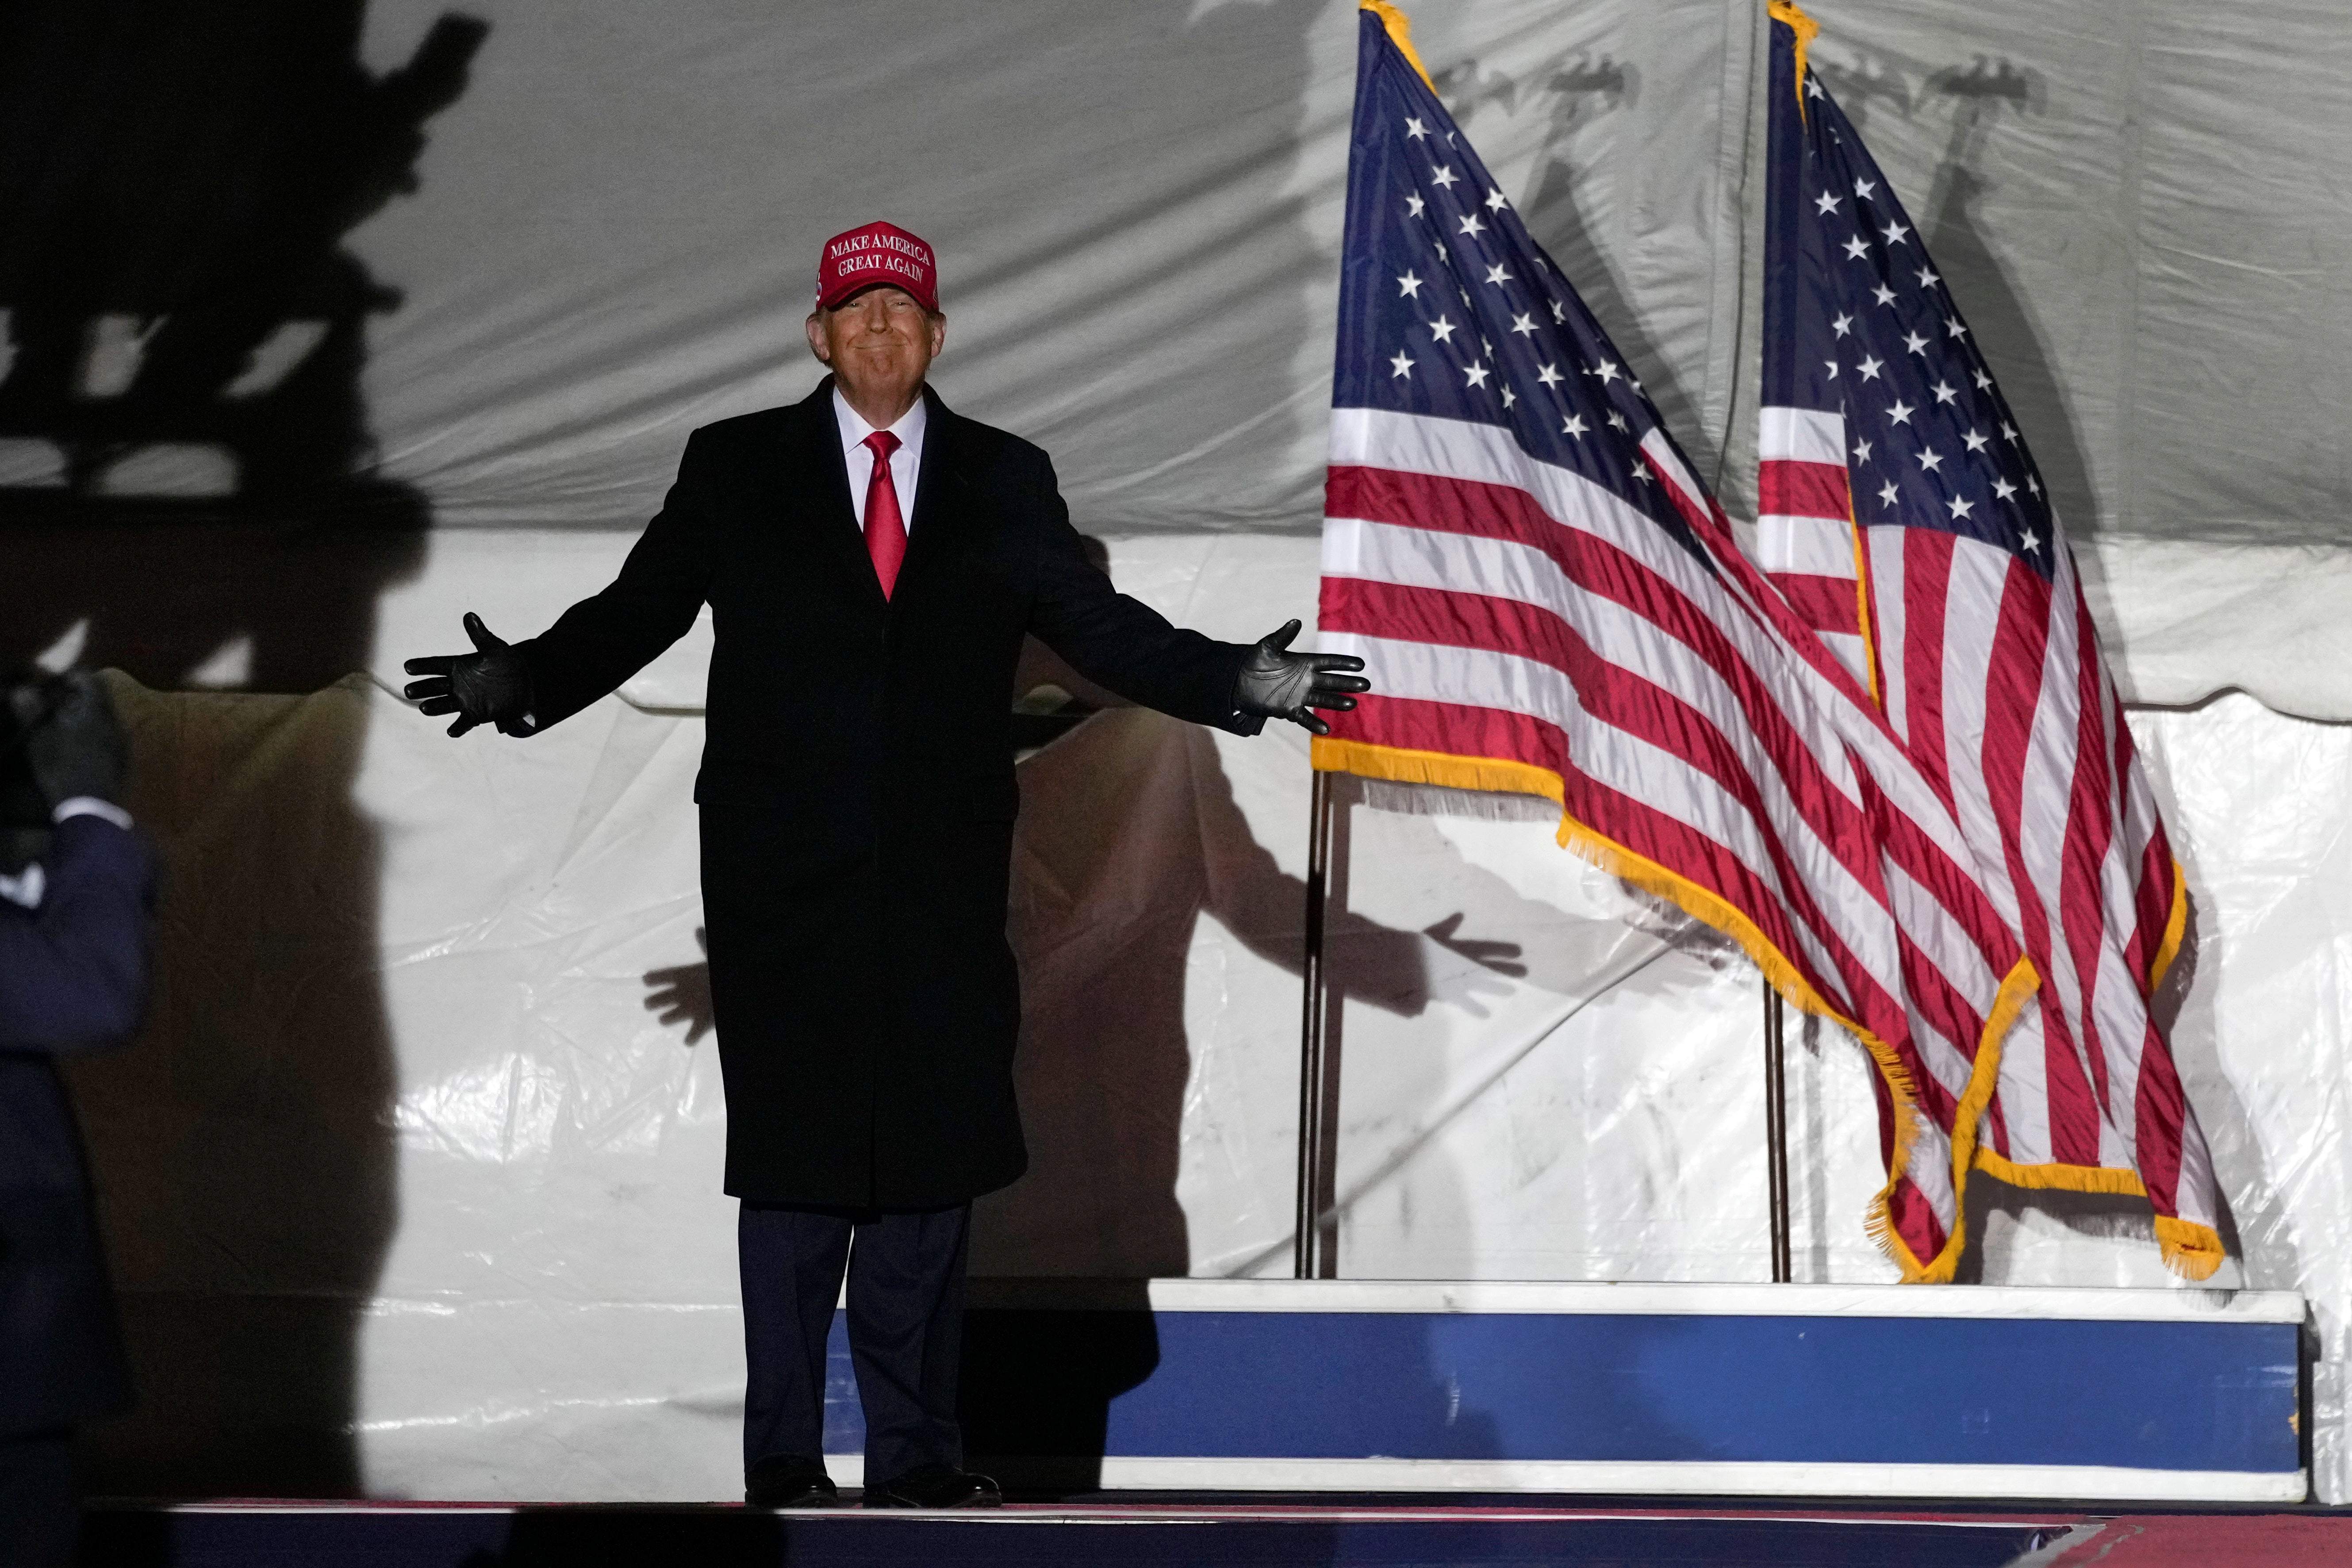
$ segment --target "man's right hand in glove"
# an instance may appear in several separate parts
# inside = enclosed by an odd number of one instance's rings
[[[511,647],[490,633],[477,614],[467,612],[462,622],[476,648],[476,653],[412,658],[404,663],[406,674],[428,678],[412,681],[404,689],[406,698],[420,702],[420,710],[428,715],[457,714],[447,733],[455,737],[479,724],[492,724],[502,733],[520,737],[535,732],[532,684],[528,665]]]
[[[26,744],[35,780],[52,810],[73,799],[98,799],[117,806],[121,803],[130,758],[128,740],[114,710],[106,687],[91,673],[74,671],[52,678],[37,689],[38,696],[47,701],[47,710],[29,731]]]

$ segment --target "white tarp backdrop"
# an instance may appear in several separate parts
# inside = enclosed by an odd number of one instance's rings
[[[128,0],[39,0],[1,24],[0,301],[0,538],[12,589],[0,652],[115,665],[141,766],[133,805],[168,853],[162,991],[141,1044],[76,1071],[146,1405],[94,1443],[100,1481],[119,1491],[715,1499],[737,1489],[740,1361],[694,869],[700,633],[612,700],[534,742],[453,742],[385,692],[404,656],[452,647],[461,610],[524,636],[609,576],[698,423],[802,395],[817,374],[795,343],[819,240],[882,215],[934,242],[951,326],[937,384],[956,407],[1041,441],[1120,584],[1187,623],[1237,639],[1310,611],[1354,32],[1352,0],[537,6],[408,0],[231,0],[174,33]],[[2126,694],[2165,802],[2195,900],[2173,1041],[2231,1200],[2238,1256],[2215,1283],[2303,1289],[2315,1302],[2319,1495],[2352,1499],[2344,1383],[2352,1275],[2352,1114],[2343,1097],[2352,949],[2352,695],[2344,450],[2352,24],[2329,7],[2263,0],[2233,11],[2034,4],[1823,5],[1814,58],[1901,188],[2058,489]],[[1756,979],[1553,847],[1544,824],[1399,794],[1353,802],[1331,953],[1340,1005],[1342,1269],[1356,1276],[1759,1279],[1766,1275]],[[1303,736],[1240,741],[1117,710],[1027,760],[1013,919],[1029,997],[1021,1068],[1034,1173],[982,1205],[974,1267],[998,1276],[1277,1273],[1287,1268],[1306,776]],[[1758,6],[1746,0],[1423,3],[1415,35],[1450,106],[1702,460],[1742,451],[1742,276]],[[1864,1060],[1845,1039],[1808,1036],[1793,1067],[1799,1278],[1891,1279],[1859,1226],[1876,1154]],[[1969,1272],[2007,1282],[2168,1284],[2132,1204],[1986,1188]]]

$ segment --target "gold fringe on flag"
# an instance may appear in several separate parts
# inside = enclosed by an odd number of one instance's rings
[[[1966,1175],[1979,1154],[1975,1130],[1997,1086],[2001,1038],[2039,984],[2031,963],[2021,958],[2005,978],[1980,1038],[1969,1085],[1958,1105],[1952,1147],[1952,1178],[1958,1216],[1941,1252],[1923,1263],[1895,1232],[1889,1205],[1918,1134],[1916,1091],[1910,1074],[1894,1048],[1827,1003],[1743,911],[1715,893],[1599,834],[1566,813],[1562,779],[1553,771],[1509,759],[1480,758],[1388,747],[1319,736],[1310,743],[1314,768],[1393,782],[1538,795],[1564,808],[1556,841],[1602,870],[1659,897],[1733,940],[1793,1007],[1838,1024],[1864,1045],[1886,1086],[1893,1112],[1889,1177],[1865,1213],[1865,1230],[1897,1266],[1906,1283],[1940,1283],[1951,1280],[1965,1240]]]

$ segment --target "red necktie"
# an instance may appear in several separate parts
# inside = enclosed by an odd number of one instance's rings
[[[877,431],[862,443],[874,453],[872,472],[865,502],[863,528],[866,542],[886,600],[890,596],[908,544],[889,458],[901,444],[898,437],[887,431]]]

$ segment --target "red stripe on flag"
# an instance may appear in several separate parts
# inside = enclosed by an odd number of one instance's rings
[[[2003,978],[2016,961],[2016,942],[1969,871],[1955,864],[1913,819],[1886,801],[1872,783],[1865,782],[1874,819],[1885,853],[1932,897],[1968,937],[1997,980]],[[1981,1016],[1959,1044],[1972,1054],[1975,1029],[1980,1027]]]
[[[1569,760],[1567,739],[1558,727],[1528,716],[1494,709],[1367,694],[1349,716],[1344,738],[1391,748],[1456,755],[1485,755],[1528,763],[1561,775],[1568,813],[1590,829],[1701,887],[1749,916],[1765,940],[1779,951],[1804,962],[1787,910],[1747,865],[1725,847],[1676,819],[1582,773]],[[1814,932],[1832,952],[1842,951],[1833,935]]]
[[[1356,467],[1332,472],[1333,515],[1526,543],[1541,550],[1572,583],[1665,629],[1703,658],[1738,698],[1743,716],[1771,755],[1801,770],[1786,775],[1802,816],[1864,887],[1884,897],[1874,850],[1854,837],[1858,825],[1831,805],[1844,798],[1820,771],[1811,745],[1789,726],[1787,713],[1714,620],[1637,559],[1596,535],[1572,531],[1554,521],[1518,489]],[[1614,682],[1570,667],[1542,626],[1565,627],[1552,613],[1507,601],[1335,577],[1325,579],[1322,623],[1327,629],[1539,657],[1571,675],[1582,699],[1608,689]],[[1996,975],[2005,972],[2014,950],[1972,883],[1906,818],[1889,835],[1890,849],[1914,878],[1935,891],[1980,949]],[[1671,743],[1668,748],[1739,795],[1752,813],[1760,809],[1743,778],[1738,784],[1711,756]],[[1939,1019],[1947,1033],[1972,1047],[1981,1020]],[[1889,1041],[1901,1039],[1905,1026],[1883,1017],[1859,1020]],[[1629,720],[1620,726],[1662,742],[1665,731]],[[1849,985],[1864,984],[1862,969],[1842,962],[1840,977]],[[1804,884],[1784,863],[1775,868],[1794,889]],[[1377,602],[1361,590],[1387,589]],[[1512,605],[1507,613],[1475,606]]]
[[[2151,1019],[2140,1052],[2139,1074],[2134,1097],[2135,1141],[2139,1174],[2154,1206],[2161,1214],[2177,1215],[2183,1136],[2188,1116],[2184,1091],[2168,1050]]]
[[[1565,755],[1566,740],[1556,724],[1509,710],[1390,696],[1374,692],[1362,695],[1355,710],[1328,714],[1336,738],[1392,748],[1469,758],[1487,758],[1518,763],[1559,773]]]
[[[1846,521],[1851,520],[1847,471],[1844,466],[1775,458],[1759,464],[1759,511],[1760,515],[1815,518]]]
[[[1507,599],[1350,579],[1327,579],[1321,623],[1324,629],[1500,652],[1545,663],[1566,675],[1586,713],[1598,721],[1649,743],[1712,780],[1759,825],[1758,836],[1783,890],[1763,897],[1790,901],[1798,918],[1818,932],[1830,929],[1809,885],[1812,880],[1790,859],[1757,779],[1757,768],[1771,767],[1781,775],[1791,805],[1864,887],[1875,887],[1877,868],[1857,814],[1835,820],[1828,808],[1830,787],[1791,731],[1782,731],[1780,743],[1725,732],[1714,719],[1668,689],[1602,658],[1571,625],[1547,610]],[[1858,973],[1849,965],[1843,977],[1850,986]],[[1458,744],[1419,748],[1458,752]]]
[[[2117,826],[2118,799],[2109,770],[2109,721],[2121,721],[2106,704],[2103,669],[2093,660],[2078,657],[2091,630],[2087,605],[2077,595],[2073,605],[2077,656],[2072,671],[2076,712],[2074,772],[2066,799],[2067,828],[2062,844],[2059,898],[2061,924],[2083,994],[2080,1025],[2092,1081],[2103,1104],[2120,1105],[2112,1082],[2095,997],[2103,980],[2101,952],[2109,934],[2103,887],[2104,864]],[[2035,574],[2026,585],[2038,588],[2050,613],[2065,613],[2051,600],[2051,588]]]
[[[1801,915],[1818,928],[1822,921],[1805,889],[1811,879],[1788,860],[1755,781],[1758,765],[1771,766],[1783,781],[1798,814],[1863,887],[1881,895],[1880,848],[1936,899],[1973,942],[1996,978],[2005,973],[2015,947],[1975,884],[1916,823],[1883,799],[1863,774],[1860,783],[1871,804],[1866,820],[1832,806],[1833,788],[1799,737],[1771,708],[1748,731],[1768,754],[1761,760],[1683,698],[1603,658],[1574,626],[1549,611],[1511,600],[1353,579],[1327,579],[1320,623],[1328,630],[1492,651],[1538,660],[1565,674],[1588,714],[1664,751],[1715,781],[1756,819],[1790,898],[1807,900]],[[1983,1019],[1970,1011],[1933,1014],[1946,1034],[1971,1052]]]
[[[2034,878],[2022,860],[2020,834],[2035,700],[2020,700],[2017,689],[2038,692],[2047,638],[2047,591],[2032,569],[2012,563],[1990,646],[1999,654],[1987,676],[1986,730],[1981,754],[1991,808],[2002,826],[2007,862],[2020,908],[2021,934],[2041,973],[2052,1157],[2061,1164],[2099,1164],[2099,1110],[2055,990],[2050,958],[2058,933]],[[1913,531],[1914,543],[1927,531]]]
[[[1896,1183],[1888,1199],[1888,1223],[1917,1261],[1924,1265],[1939,1256],[1949,1237],[1924,1194],[1906,1177]]]
[[[1951,796],[1942,698],[1945,627],[1954,537],[1933,530],[1906,529],[1902,540],[1906,740],[1916,763],[1948,801]]]
[[[1510,487],[1365,468],[1334,468],[1328,485],[1331,515],[1521,543],[1541,551],[1571,583],[1645,619],[1696,653],[1730,688],[1748,722],[1782,758],[1801,759],[1811,772],[1801,791],[1835,791],[1818,768],[1811,744],[1790,728],[1781,696],[1769,691],[1716,620],[1693,604],[1678,586],[1599,534],[1570,529],[1551,520],[1527,491]],[[1330,620],[1328,607],[1321,624],[1336,629],[1444,643],[1458,639],[1365,625],[1342,628]],[[1826,839],[1833,836],[1824,816],[1809,812],[1808,818]],[[1326,577],[1322,591],[1328,606],[1338,584],[1357,579]]]
[[[1645,680],[1638,683],[1645,698],[1673,704],[1673,716],[1662,721],[1619,709],[1620,693],[1636,682],[1625,668],[1600,659],[1578,632],[1549,609],[1482,595],[1332,577],[1324,580],[1319,624],[1328,630],[1516,654],[1538,659],[1568,675],[1589,710],[1704,769],[1728,791],[1752,793],[1751,757],[1722,750],[1719,723]],[[1810,745],[1789,724],[1786,712],[1717,626],[1669,584],[1616,546],[1587,536],[1581,548],[1554,557],[1570,581],[1587,592],[1617,604],[1674,636],[1728,689],[1745,721],[1785,775],[1792,800],[1804,819],[1851,870],[1867,883],[1874,874],[1869,846],[1853,838],[1853,821],[1842,817],[1842,795],[1822,771]],[[1457,521],[1516,495],[1531,507],[1523,492],[1486,486],[1454,487],[1451,481],[1423,481],[1415,502],[1433,516],[1450,509]],[[1761,804],[1748,793],[1742,802],[1760,816]]]
[[[1817,631],[1857,636],[1860,631],[1859,598],[1854,578],[1774,572],[1769,574],[1805,625]]]
[[[2008,1128],[2003,1096],[1996,1091],[1986,1110],[1986,1126],[1982,1133],[1983,1141],[1997,1153],[2007,1160],[2014,1158]]]
[[[1529,606],[1480,596],[1335,579],[1324,610],[1326,629],[1375,635],[1409,626],[1434,644],[1498,649],[1551,664],[1570,678],[1590,718],[1657,747],[1711,779],[1759,825],[1758,838],[1791,914],[1819,937],[1842,995],[1851,998],[1857,1019],[1900,1052],[1932,1110],[1948,1120],[1953,1102],[1906,1040],[1906,1022],[1880,1012],[1884,984],[1837,936],[1811,890],[1812,879],[1790,858],[1767,809],[1743,749],[1720,733],[1711,720],[1670,693],[1599,658],[1564,622]],[[1859,885],[1883,900],[1883,879],[1875,854],[1855,834],[1874,826],[1885,837],[1884,850],[1945,908],[1978,947],[1978,960],[1995,980],[2004,973],[2013,949],[1969,882],[1914,825],[1881,803],[1873,825],[1844,820],[1842,832],[1823,836],[1832,854],[1859,856],[1849,868]],[[1971,1060],[1985,1019],[1922,953],[1915,955],[1926,976],[1912,986],[1919,1015]],[[1412,748],[1456,754],[1511,756],[1563,773],[1565,765],[1548,752],[1538,760],[1521,751],[1496,752],[1492,735],[1473,740],[1441,733],[1420,737]],[[1599,830],[1617,837],[1612,822],[1588,817]],[[1757,896],[1773,900],[1771,889],[1751,877]],[[1341,732],[1355,739],[1360,727],[1349,723]]]
[[[2135,900],[2137,922],[2126,949],[2126,963],[2145,991],[2158,982],[2152,967],[2168,931],[2176,888],[2172,856],[2166,833],[2159,824],[2142,854]]]
[[[1868,1074],[1878,1115],[1880,1160],[1894,1177],[1887,1198],[1887,1224],[1915,1260],[1924,1264],[1940,1255],[1948,1237],[1930,1204],[1904,1173],[1891,1170],[1894,1154],[1894,1115],[1891,1093],[1881,1072]]]
[[[2159,818],[2151,824],[2148,839],[2140,851],[2131,908],[2133,925],[2123,943],[2126,964],[2145,990],[2153,984],[2152,966],[2169,927],[2175,888],[2172,860],[2167,834]],[[2115,731],[2115,776],[2127,783],[2135,778],[2138,764],[2134,740],[2128,723],[2119,717]]]
[[[1468,536],[1503,540],[1541,551],[1564,569],[1580,534],[1551,518],[1530,493],[1517,487],[1368,467],[1332,467],[1327,477],[1327,516],[1351,518]]]

